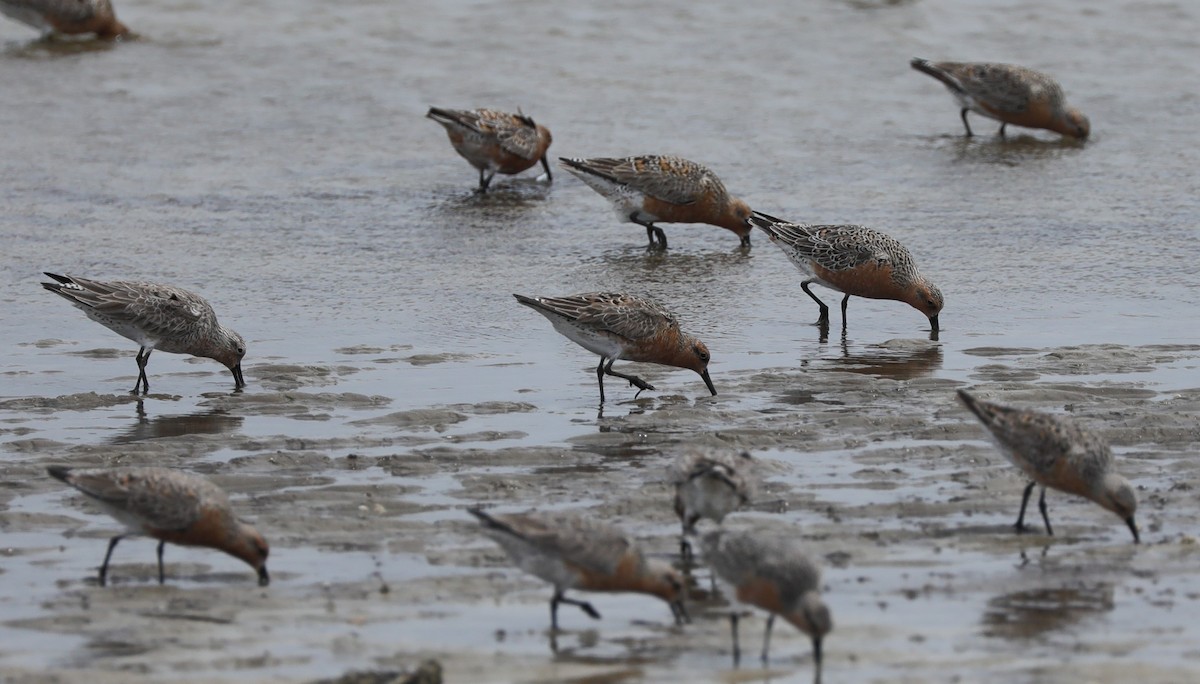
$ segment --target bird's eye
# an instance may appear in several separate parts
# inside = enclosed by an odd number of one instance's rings
[[[709,361],[710,357],[709,353],[702,349],[696,349],[697,356],[702,362],[706,363]]]

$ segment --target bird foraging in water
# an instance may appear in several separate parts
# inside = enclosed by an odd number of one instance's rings
[[[1082,427],[1067,417],[1010,407],[976,398],[961,388],[957,393],[959,399],[986,427],[1004,455],[1031,480],[1024,491],[1018,519],[1014,526],[1018,533],[1025,531],[1024,516],[1034,485],[1041,485],[1039,507],[1048,536],[1053,534],[1047,511],[1045,496],[1047,487],[1087,498],[1118,515],[1128,526],[1136,543],[1141,542],[1134,516],[1137,506],[1136,492],[1129,481],[1115,472],[1114,459],[1110,448],[1100,436]]]
[[[559,604],[575,605],[595,620],[601,616],[590,603],[565,597],[564,592],[570,589],[604,592],[637,592],[656,596],[668,602],[677,625],[686,620],[683,577],[665,561],[646,558],[633,542],[618,529],[593,518],[558,512],[531,512],[518,514],[492,515],[475,506],[467,511],[481,522],[484,532],[501,546],[509,557],[520,569],[554,585],[554,593],[550,602],[551,630],[558,630],[557,611]]]
[[[522,113],[514,114],[483,108],[472,110],[457,110],[431,107],[426,116],[444,127],[455,150],[473,166],[479,170],[479,192],[486,192],[495,173],[513,175],[529,169],[540,161],[545,171],[548,182],[553,180],[546,154],[552,140],[549,130]]]
[[[738,235],[742,246],[749,247],[751,230],[746,221],[752,211],[745,202],[729,194],[721,180],[706,166],[683,158],[671,156],[649,155],[623,158],[560,158],[561,165],[611,202],[620,219],[646,227],[650,247],[667,248],[667,242],[664,231],[654,223],[703,223],[725,228]]]
[[[269,583],[266,561],[269,551],[267,543],[255,528],[235,518],[226,493],[204,477],[172,469],[153,467],[94,468],[83,469],[49,466],[49,474],[83,493],[114,518],[127,526],[127,532],[111,538],[98,577],[99,585],[105,586],[109,561],[118,542],[127,536],[148,536],[160,540],[157,549],[159,584],[164,582],[163,552],[166,543],[214,548],[244,561],[257,571],[261,587]]]
[[[683,332],[674,316],[661,306],[648,298],[623,293],[585,293],[561,297],[531,297],[513,294],[517,301],[543,314],[561,334],[601,357],[596,372],[599,384],[601,405],[605,400],[603,377],[609,375],[626,380],[640,391],[655,388],[638,377],[612,371],[612,365],[619,359],[660,364],[693,370],[701,376],[713,396],[716,392],[707,369],[711,356],[703,342]]]
[[[715,530],[702,537],[702,550],[714,574],[726,587],[729,600],[735,604],[747,604],[769,612],[761,657],[764,663],[768,662],[770,637],[775,617],[779,616],[809,636],[812,640],[816,683],[821,681],[823,640],[833,627],[830,611],[823,601],[819,590],[820,572],[816,565],[807,557],[793,538],[776,532]],[[735,610],[730,613],[734,664],[740,660],[738,633],[739,613]]]
[[[691,547],[687,537],[696,533],[695,527],[699,520],[706,518],[720,524],[728,514],[749,502],[752,486],[748,471],[753,467],[753,460],[748,452],[738,453],[713,449],[697,449],[680,454],[669,467],[668,476],[675,489],[674,509],[681,521],[682,531],[680,542],[681,556],[687,561],[691,555]]]
[[[807,278],[801,284],[801,289],[821,307],[817,326],[828,326],[829,308],[808,288],[813,282],[844,293],[841,305],[843,330],[846,326],[846,310],[850,296],[901,301],[907,303],[927,316],[934,332],[939,330],[938,316],[945,303],[940,289],[922,275],[908,249],[891,237],[878,231],[858,225],[815,225],[791,223],[755,211],[749,220],[750,224],[763,230]]]
[[[1002,123],[998,134],[1003,137],[1008,124],[1032,128],[1047,129],[1078,140],[1085,140],[1090,134],[1090,121],[1079,110],[1068,105],[1061,86],[1054,78],[1044,73],[1016,65],[992,63],[931,62],[925,59],[915,58],[910,63],[914,69],[936,78],[946,86],[961,108],[960,113],[968,137],[974,135],[967,119],[967,112],[972,111]]]
[[[212,306],[201,296],[177,287],[139,281],[113,281],[105,282],[45,272],[55,283],[42,282],[44,288],[68,300],[93,320],[140,345],[137,361],[139,375],[131,394],[148,393],[148,380],[145,370],[151,352],[156,350],[214,359],[226,366],[234,377],[236,391],[245,386],[241,365],[246,349],[246,342],[238,333],[219,324]]]

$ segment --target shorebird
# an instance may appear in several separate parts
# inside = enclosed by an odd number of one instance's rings
[[[157,350],[214,359],[226,366],[233,374],[236,390],[245,386],[241,365],[246,349],[245,341],[238,333],[219,324],[211,306],[203,297],[183,289],[167,285],[133,281],[114,281],[104,282],[46,272],[56,283],[41,283],[44,288],[65,298],[95,321],[140,345],[137,361],[139,376],[132,393],[148,393],[148,380],[145,370],[151,352]]]
[[[925,59],[915,58],[911,62],[912,68],[932,76],[944,84],[961,107],[960,113],[968,138],[973,135],[967,116],[968,111],[973,111],[986,117],[1000,121],[999,135],[1003,137],[1007,124],[1033,128],[1047,129],[1082,141],[1090,135],[1090,122],[1079,110],[1067,105],[1060,83],[1047,74],[1016,65],[988,63],[931,62]]]
[[[651,249],[657,243],[662,250],[667,248],[665,232],[654,223],[705,223],[725,228],[738,235],[743,246],[749,246],[751,229],[745,222],[752,211],[745,202],[729,194],[720,179],[704,165],[678,157],[651,155],[623,158],[560,158],[561,165],[611,202],[620,219],[645,226]]]
[[[712,449],[690,451],[680,454],[669,468],[668,476],[675,489],[674,509],[681,521],[682,531],[680,546],[681,556],[686,560],[692,555],[687,536],[695,534],[695,526],[703,517],[720,524],[727,515],[749,501],[752,488],[748,472],[754,463],[748,452],[736,453]]]
[[[636,592],[656,596],[668,602],[677,625],[688,618],[683,604],[684,590],[683,577],[665,561],[646,558],[633,542],[618,529],[593,518],[565,513],[533,512],[518,514],[492,515],[475,506],[466,510],[482,522],[484,532],[501,546],[518,568],[553,585],[554,589],[550,604],[552,630],[558,630],[557,613],[559,603],[578,607],[595,620],[601,616],[589,602],[564,597],[564,592],[570,589],[604,592]]]
[[[527,170],[540,161],[545,171],[548,182],[553,180],[545,152],[552,142],[550,131],[522,113],[514,114],[483,108],[472,110],[456,110],[431,107],[426,116],[444,127],[455,150],[473,166],[479,170],[479,191],[485,193],[495,173],[511,175]]]
[[[809,288],[809,284],[816,283],[845,294],[841,303],[843,330],[846,326],[846,310],[850,296],[901,301],[907,303],[927,316],[934,332],[939,330],[938,316],[944,301],[941,291],[920,273],[908,249],[891,237],[875,230],[858,225],[814,225],[790,223],[755,211],[748,222],[767,233],[800,271],[809,277],[800,284],[805,293],[819,304],[820,310],[817,326],[828,326],[829,309]]]
[[[0,12],[21,23],[25,24],[46,34],[57,33],[73,35],[94,33],[100,39],[112,39],[128,34],[128,28],[117,20],[110,0],[0,0]]]
[[[110,540],[98,577],[100,586],[105,586],[109,562],[116,544],[127,536],[148,536],[160,540],[157,549],[159,584],[164,583],[163,551],[166,543],[214,548],[244,561],[257,571],[260,587],[269,583],[266,561],[269,550],[267,543],[253,527],[235,518],[226,493],[204,477],[172,469],[152,467],[95,468],[85,469],[49,466],[49,474],[80,491],[99,504],[104,511],[126,526],[126,531]]]
[[[1024,516],[1034,485],[1041,485],[1039,507],[1048,536],[1053,534],[1047,511],[1045,496],[1048,487],[1087,498],[1118,515],[1132,532],[1135,543],[1141,542],[1134,516],[1137,505],[1136,493],[1129,481],[1115,472],[1113,455],[1107,443],[1099,436],[1066,417],[1005,406],[977,398],[960,388],[956,393],[963,403],[986,427],[1004,455],[1031,480],[1024,491],[1018,519],[1014,526],[1017,532],[1025,532]]]
[[[644,297],[619,293],[586,293],[561,297],[531,297],[513,294],[517,301],[543,314],[561,334],[601,357],[596,372],[599,384],[601,404],[605,401],[603,377],[609,375],[626,380],[641,391],[656,389],[638,377],[612,371],[612,365],[619,359],[660,364],[693,370],[699,374],[712,394],[717,395],[707,369],[710,359],[709,351],[703,342],[681,331],[676,318],[660,305]]]
[[[716,530],[708,533],[702,539],[703,552],[716,577],[728,586],[731,603],[749,604],[769,612],[763,644],[762,661],[767,663],[771,630],[776,616],[780,616],[812,639],[815,667],[815,682],[821,681],[822,641],[832,629],[831,613],[819,594],[820,572],[791,537],[768,532]],[[735,608],[730,615],[735,665],[741,659],[737,628],[740,613]]]

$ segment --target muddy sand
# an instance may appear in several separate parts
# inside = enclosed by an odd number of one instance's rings
[[[929,377],[940,358],[936,343],[903,339],[882,346],[878,358],[721,375],[721,395],[709,399],[687,374],[634,366],[661,389],[635,399],[622,387],[601,417],[574,419],[581,429],[563,442],[539,444],[531,432],[539,407],[518,401],[389,410],[390,398],[342,392],[322,385],[338,368],[250,365],[258,386],[242,394],[207,394],[194,415],[147,417],[165,402],[147,399],[135,423],[102,443],[73,444],[42,435],[46,418],[118,407],[134,418],[140,405],[128,395],[91,393],[2,402],[0,416],[9,449],[0,497],[3,668],[0,679],[13,682],[248,681],[304,682],[354,671],[405,671],[436,658],[449,682],[810,681],[812,664],[808,639],[784,624],[775,630],[769,669],[749,658],[733,670],[724,601],[710,594],[706,567],[692,568],[692,624],[676,628],[666,604],[638,595],[592,595],[600,622],[564,606],[554,654],[548,632],[548,587],[512,568],[462,509],[479,501],[510,510],[578,507],[627,527],[653,554],[677,560],[678,537],[663,472],[674,452],[698,444],[748,450],[759,459],[762,484],[751,508],[728,519],[731,525],[772,525],[793,530],[825,567],[824,588],[836,625],[826,644],[826,681],[1181,682],[1200,676],[1194,616],[1200,596],[1197,489],[1200,485],[1200,388],[1179,387],[1171,378],[1195,378],[1200,346],[968,349],[980,363],[964,381]],[[165,464],[208,474],[230,492],[237,508],[270,538],[272,586],[259,589],[249,568],[220,554],[168,546],[166,585],[156,584],[153,542],[129,539],[116,548],[109,587],[97,587],[94,574],[115,524],[44,474],[52,462],[79,466]],[[1087,501],[1053,492],[1047,497],[1057,536],[1012,533],[1023,482],[953,396],[958,386],[1023,406],[1070,413],[1108,438],[1138,492],[1143,545],[1134,546],[1121,520]],[[244,422],[263,418],[326,425],[331,436],[243,435]],[[741,623],[744,649],[757,654],[764,622],[760,614]]]

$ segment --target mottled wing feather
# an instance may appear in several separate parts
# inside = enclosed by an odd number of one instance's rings
[[[882,267],[892,261],[892,255],[881,246],[891,239],[866,227],[850,225],[818,225],[776,224],[780,239],[804,257],[811,259],[824,268],[835,271],[852,269],[873,261]],[[864,240],[864,237],[875,239]]]
[[[1030,69],[1013,65],[985,63],[946,64],[953,67],[953,73],[959,80],[968,94],[1000,112],[1018,114],[1027,110],[1032,96],[1036,94],[1052,103],[1061,102],[1062,90],[1058,83],[1046,75]]]
[[[460,122],[483,135],[494,137],[496,141],[505,151],[526,159],[537,159],[541,141],[536,125],[530,117],[488,109],[479,109],[472,111],[457,112]]]
[[[115,281],[104,283],[75,277],[73,281],[83,287],[84,291],[68,290],[71,297],[106,317],[118,322],[134,324],[150,333],[159,335],[175,333],[204,319],[215,321],[216,314],[206,300],[194,294],[178,288],[151,283],[131,281]]]
[[[1099,437],[1067,419],[1049,414],[1003,406],[980,400],[988,418],[984,423],[998,441],[1022,456],[1023,460],[1040,473],[1049,475],[1059,458],[1065,457],[1077,467],[1094,466],[1103,472],[1111,466],[1113,457],[1109,448]]]
[[[541,137],[530,119],[529,123],[522,122],[503,127],[496,132],[497,139],[501,147],[508,152],[526,159],[535,159],[539,156],[538,152],[541,146]]]
[[[793,605],[803,593],[819,589],[820,571],[804,554],[795,541],[781,533],[759,531],[751,532],[724,532],[718,531],[705,536],[706,556],[716,572],[727,581],[737,585],[744,584],[756,578],[764,579],[780,588],[781,603],[785,606]]]
[[[180,478],[179,472],[169,471],[161,473],[156,468],[132,468],[117,470],[76,470],[71,473],[70,484],[86,494],[114,507],[121,508],[144,519],[156,521],[156,529],[171,530],[185,530],[198,520],[201,514],[200,503],[202,499],[223,500],[227,498],[221,489],[201,478]]]
[[[552,557],[558,557],[568,564],[593,572],[608,574],[615,572],[619,560],[631,547],[631,542],[615,528],[597,521],[569,514],[541,513],[530,513],[498,516],[493,517],[507,525],[530,545]]]
[[[661,333],[665,327],[678,328],[678,323],[672,315],[657,303],[642,297],[618,293],[587,293],[565,297],[548,297],[538,298],[539,302],[548,309],[596,329],[606,331],[631,340],[645,339]]]
[[[656,199],[678,205],[689,205],[710,194],[718,205],[724,202],[728,195],[722,181],[705,166],[679,157],[654,155],[624,158],[598,158],[582,160],[587,168],[616,182]]]

